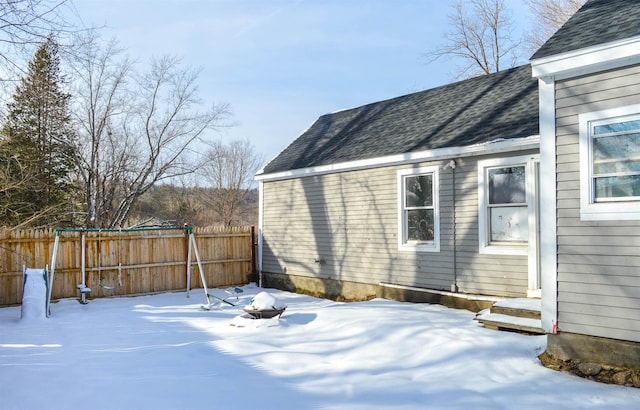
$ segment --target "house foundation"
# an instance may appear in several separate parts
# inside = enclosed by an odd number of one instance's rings
[[[297,276],[288,274],[262,272],[262,287],[272,288],[335,300],[350,301],[356,301],[369,300],[377,297],[392,300],[405,302],[439,304],[448,307],[458,309],[465,309],[474,312],[489,308],[497,301],[504,298],[450,292],[385,283],[371,284],[323,278]]]
[[[379,283],[379,297],[387,299],[408,302],[438,304],[451,308],[458,309],[464,309],[475,312],[490,308],[495,302],[504,299],[502,298],[443,291],[407,286],[385,283]]]
[[[542,364],[551,369],[573,373],[578,376],[601,382],[640,388],[640,343],[563,332],[558,334],[549,334],[547,341],[547,350],[539,356]]]
[[[286,274],[272,273],[266,273],[262,272],[262,287],[272,288],[334,300],[349,301],[358,301],[369,300],[378,297],[378,286],[376,285],[330,279],[298,276]]]
[[[635,368],[640,368],[640,343],[591,336],[571,333],[561,332],[562,333],[548,335],[547,348],[546,353],[552,357],[565,361],[594,362],[612,366]]]

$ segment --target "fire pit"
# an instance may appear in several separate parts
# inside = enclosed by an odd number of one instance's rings
[[[281,316],[287,307],[281,304],[276,298],[268,293],[263,291],[253,297],[249,305],[245,306],[243,310],[253,318],[258,319],[268,319]]]
[[[250,306],[244,307],[244,311],[253,317],[257,319],[267,319],[282,315],[286,308],[285,307],[278,309],[254,309]]]

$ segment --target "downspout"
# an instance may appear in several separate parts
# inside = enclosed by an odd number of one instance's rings
[[[442,169],[451,168],[452,170],[452,228],[453,250],[453,282],[451,286],[451,292],[458,293],[457,276],[457,249],[456,226],[456,171],[455,173],[456,164],[455,160],[450,160]]]
[[[456,173],[455,169],[457,165],[453,159],[450,163],[452,164],[452,205],[453,211],[452,215],[453,233],[453,271],[454,279],[452,287],[452,292],[457,293],[458,291],[457,276],[457,237],[456,214]]]

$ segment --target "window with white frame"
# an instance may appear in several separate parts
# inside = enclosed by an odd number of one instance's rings
[[[527,254],[535,220],[535,211],[534,198],[535,182],[534,169],[537,157],[515,157],[478,161],[479,228],[480,253],[509,254]]]
[[[399,249],[404,250],[426,251],[439,252],[439,223],[438,200],[438,167],[423,167],[398,171],[399,214],[398,219]]]
[[[615,220],[640,219],[640,104],[579,115],[580,137],[580,176],[581,220]]]

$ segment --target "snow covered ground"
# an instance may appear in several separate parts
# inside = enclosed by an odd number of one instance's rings
[[[239,320],[243,307],[262,289],[248,285],[240,297],[240,307],[224,305],[206,312],[199,308],[206,301],[202,290],[192,290],[188,299],[185,292],[136,297],[93,300],[87,306],[68,299],[51,305],[51,318],[21,317],[21,307],[0,308],[0,409],[14,409],[240,409],[253,410],[286,409],[586,409],[636,409],[640,407],[640,389],[600,384],[543,368],[536,357],[545,348],[545,336],[527,336],[484,329],[475,322],[471,312],[434,305],[405,303],[378,299],[368,302],[342,303],[274,290],[265,290],[288,308],[280,319]],[[224,290],[214,289],[215,293],[225,297]]]

